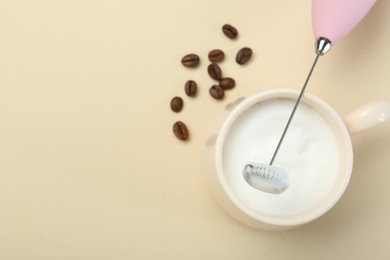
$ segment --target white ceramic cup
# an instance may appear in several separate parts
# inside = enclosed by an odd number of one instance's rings
[[[353,161],[353,150],[350,135],[354,134],[390,119],[390,103],[386,101],[381,101],[369,104],[349,114],[343,120],[332,107],[314,95],[305,92],[300,105],[308,107],[320,115],[331,131],[337,145],[337,166],[333,165],[334,177],[329,181],[310,182],[313,187],[308,187],[308,191],[295,203],[294,199],[300,188],[305,181],[304,176],[301,180],[296,177],[295,183],[290,183],[291,194],[284,195],[266,194],[259,191],[254,191],[252,186],[241,186],[237,189],[236,185],[246,185],[235,183],[240,182],[244,183],[241,170],[233,179],[231,170],[225,160],[234,160],[234,152],[238,155],[243,151],[226,151],[230,146],[225,144],[232,138],[240,135],[235,132],[238,124],[245,124],[245,120],[241,118],[243,114],[262,103],[273,100],[277,103],[281,100],[291,101],[292,106],[300,93],[296,90],[286,89],[274,89],[256,94],[246,98],[241,98],[226,107],[225,116],[222,117],[222,123],[217,123],[206,142],[206,160],[205,167],[206,179],[213,195],[220,206],[230,215],[242,223],[258,229],[284,229],[296,227],[317,219],[331,209],[337,202],[344,192],[349,182],[352,171]],[[280,207],[274,212],[271,203],[279,203]],[[283,203],[289,203],[290,210],[283,211]],[[293,121],[300,112],[299,107]],[[279,123],[284,127],[287,121]],[[329,165],[335,162],[330,160]],[[299,164],[305,164],[304,160]],[[317,174],[313,172],[308,174]]]

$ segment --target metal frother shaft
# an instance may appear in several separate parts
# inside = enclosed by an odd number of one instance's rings
[[[331,47],[331,43],[328,39],[321,37],[316,42],[316,56],[308,75],[301,90],[294,107],[291,113],[283,132],[274,153],[269,165],[272,165],[281,145],[287,132],[291,122],[294,116],[298,106],[300,102],[306,88],[313,72],[319,58],[322,55],[329,51]]]

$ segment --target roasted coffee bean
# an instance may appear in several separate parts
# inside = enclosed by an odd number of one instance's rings
[[[241,49],[240,49],[237,54],[236,57],[236,62],[241,65],[245,64],[251,58],[252,54],[252,50],[250,48],[246,47],[245,47]]]
[[[173,98],[172,99],[170,103],[170,106],[172,110],[172,111],[176,112],[180,112],[182,110],[183,106],[183,99],[180,97],[177,96]]]
[[[185,91],[188,96],[192,97],[196,95],[197,91],[197,84],[196,82],[192,80],[188,80],[185,84]]]
[[[219,86],[225,90],[227,90],[231,89],[235,87],[235,80],[231,78],[222,78],[220,81]]]
[[[229,38],[231,39],[235,39],[238,35],[238,32],[236,28],[228,24],[225,24],[222,28],[223,33]]]
[[[208,55],[209,60],[212,62],[219,62],[223,60],[225,55],[223,51],[219,49],[215,49],[211,51],[210,51]]]
[[[210,76],[212,78],[216,80],[220,80],[222,77],[222,72],[219,66],[215,63],[211,63],[208,67],[208,73]]]
[[[194,54],[188,54],[183,57],[181,61],[184,66],[189,67],[194,67],[198,65],[200,61],[200,59],[198,55]]]
[[[214,98],[218,100],[219,100],[223,99],[224,95],[224,89],[218,85],[213,85],[209,90],[210,95]]]
[[[183,122],[179,121],[177,121],[173,126],[173,131],[176,137],[181,140],[187,140],[189,137],[189,132],[187,127]]]

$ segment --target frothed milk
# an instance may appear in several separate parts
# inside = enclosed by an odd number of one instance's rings
[[[336,137],[325,118],[318,112],[304,103],[300,104],[273,165],[283,168],[288,172],[290,184],[289,188],[281,194],[271,194],[260,191],[247,184],[242,175],[242,169],[246,162],[269,163],[294,105],[295,100],[279,98],[260,102],[250,107],[235,120],[226,137],[223,149],[223,166],[227,182],[230,188],[243,205],[264,214],[287,216],[302,212],[316,204],[328,193],[337,176],[339,168],[339,151]]]

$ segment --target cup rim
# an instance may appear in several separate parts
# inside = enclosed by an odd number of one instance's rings
[[[345,149],[345,157],[347,161],[345,165],[346,171],[341,183],[337,185],[337,189],[333,196],[327,196],[328,199],[323,207],[314,206],[315,210],[311,210],[311,214],[302,214],[287,216],[271,216],[268,214],[261,214],[257,211],[241,203],[229,186],[229,184],[223,172],[223,162],[222,158],[224,141],[233,123],[238,117],[242,113],[251,106],[257,103],[274,98],[288,98],[296,100],[299,94],[299,90],[284,88],[279,88],[259,92],[245,99],[233,109],[223,123],[218,135],[216,142],[215,157],[215,161],[217,177],[225,193],[228,197],[238,209],[256,221],[278,226],[295,226],[304,224],[312,221],[320,217],[332,208],[339,200],[347,188],[352,173],[353,159],[353,152],[351,139],[345,123],[338,113],[328,104],[318,97],[307,92],[302,97],[301,102],[308,104],[314,104],[322,109],[320,111],[326,111],[327,117],[331,117],[334,124],[335,124],[344,143],[342,148]]]

